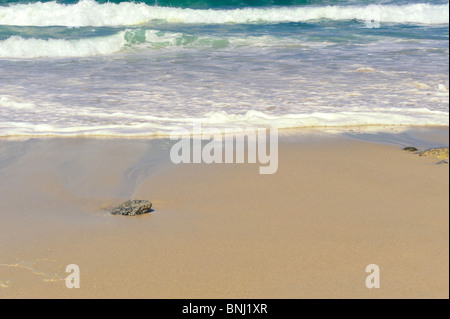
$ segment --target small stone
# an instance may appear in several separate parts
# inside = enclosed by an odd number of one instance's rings
[[[444,159],[446,160],[443,160],[437,163],[438,164],[449,164],[449,160],[448,159]]]
[[[417,152],[418,150],[417,148],[410,146],[403,148],[403,151],[413,152]]]
[[[420,156],[424,156],[433,157],[439,160],[448,160],[449,158],[449,148],[432,148],[419,153]]]
[[[114,215],[133,216],[145,214],[150,212],[152,205],[153,204],[149,201],[145,200],[131,200],[125,202],[119,206],[111,210],[111,214]]]

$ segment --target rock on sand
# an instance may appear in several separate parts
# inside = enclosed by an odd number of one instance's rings
[[[125,202],[119,206],[111,210],[111,214],[114,215],[135,216],[145,214],[150,212],[152,205],[153,204],[149,201],[145,200],[131,200]]]
[[[419,154],[420,156],[424,156],[433,157],[439,160],[448,160],[449,158],[449,148],[433,148],[420,152]]]

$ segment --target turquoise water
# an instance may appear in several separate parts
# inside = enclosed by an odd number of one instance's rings
[[[389,0],[385,1],[369,0],[143,0],[139,1],[119,0],[97,0],[96,2],[101,4],[108,3],[118,3],[129,2],[144,3],[148,5],[154,5],[189,8],[219,8],[245,6],[253,7],[262,6],[283,6],[306,5],[318,5],[322,6],[327,5],[345,5],[378,4],[401,4],[422,3],[447,4],[449,1],[441,0],[428,1],[414,0]],[[0,4],[25,4],[39,2],[54,2],[62,4],[76,4],[80,0],[42,0],[38,1],[34,0],[0,0]]]
[[[448,125],[449,104],[448,91],[449,26],[447,1],[392,0],[388,1],[357,0],[327,1],[290,0],[244,1],[208,0],[108,1],[8,1],[0,0],[0,136],[17,135],[166,135],[176,128],[192,126],[193,119],[215,128],[305,127],[368,125]]]

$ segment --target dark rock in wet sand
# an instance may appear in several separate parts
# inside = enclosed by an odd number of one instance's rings
[[[130,200],[111,210],[111,214],[114,215],[135,216],[145,214],[150,212],[152,205],[153,204],[149,201],[145,200]]]
[[[417,152],[418,150],[417,148],[410,146],[403,148],[403,151],[413,152]]]

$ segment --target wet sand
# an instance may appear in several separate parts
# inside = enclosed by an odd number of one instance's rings
[[[401,151],[402,146],[448,146],[448,128],[432,129],[415,129],[380,133],[353,131],[339,133],[292,131],[280,137],[278,172],[273,175],[259,175],[259,164],[171,164],[169,157],[172,142],[166,139],[43,138],[35,139],[2,139],[0,146],[0,298],[449,298],[449,165],[436,165],[436,160]],[[111,216],[105,210],[131,198],[152,200],[155,210],[148,215],[136,217]],[[65,285],[65,267],[70,264],[78,264],[81,272],[81,289],[67,289]],[[366,268],[370,264],[378,264],[381,272],[381,286],[378,290],[365,288]]]

